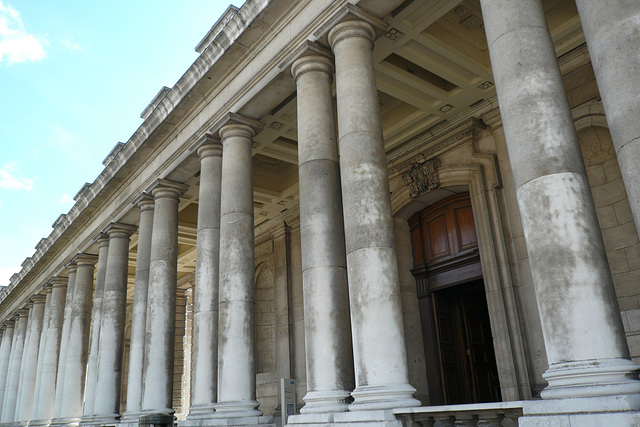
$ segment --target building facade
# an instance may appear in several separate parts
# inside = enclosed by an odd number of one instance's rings
[[[60,217],[0,295],[0,422],[4,425],[56,426],[169,425],[192,426],[273,424],[289,412],[288,425],[370,424],[571,426],[640,424],[640,249],[636,224],[640,224],[640,73],[640,5],[633,1],[549,0],[339,0],[249,0],[240,8],[230,6],[195,49],[201,55],[172,88],[163,88],[142,113],[143,123],[126,144],[118,143],[104,161],[104,172],[77,192],[74,208]],[[295,405],[281,406],[281,379],[295,380]]]

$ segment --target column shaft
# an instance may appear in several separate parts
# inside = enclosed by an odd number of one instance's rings
[[[16,322],[12,345],[3,405],[1,421],[4,423],[10,423],[15,421],[18,388],[18,384],[21,366],[28,319],[27,320],[28,312],[25,308],[19,311],[19,316]]]
[[[638,29],[640,21],[640,3],[632,0],[615,0],[604,2],[596,2],[588,0],[577,0],[576,2],[606,116],[626,190],[638,233],[640,232],[640,147],[640,99],[637,95],[637,89],[640,85],[640,47],[640,33]]]
[[[77,273],[77,266],[72,262],[68,267],[68,285],[66,289],[66,293],[63,316],[63,321],[61,333],[57,371],[56,379],[55,392],[54,418],[60,417],[62,405],[64,398],[63,392],[67,357],[69,342],[71,321],[74,295],[75,281]]]
[[[355,400],[349,410],[383,409],[407,406],[419,406],[420,402],[412,398],[415,389],[409,385],[408,379],[398,272],[388,177],[373,64],[372,52],[374,31],[370,24],[360,21],[347,21],[336,26],[329,32],[329,40],[335,56],[341,178],[344,209],[346,247],[356,383],[356,388],[352,394]]]
[[[63,425],[80,421],[82,414],[84,396],[88,350],[93,290],[94,265],[97,260],[95,256],[80,254],[75,258],[77,269],[71,306],[68,347],[65,366],[61,408],[59,418],[53,421],[52,425]]]
[[[178,230],[178,207],[179,197],[186,189],[186,185],[159,179],[151,191],[155,201],[150,261],[149,283],[147,304],[146,337],[144,356],[144,380],[142,406],[142,413],[171,416],[174,412],[172,408],[173,382],[174,339],[177,270]]]
[[[350,394],[354,387],[353,357],[349,316],[349,305],[341,189],[331,84],[333,75],[333,61],[325,56],[313,55],[300,58],[291,67],[297,86],[298,156],[304,309],[305,317],[310,320],[305,323],[305,336],[307,379],[307,394],[304,398],[306,405],[301,409],[302,413],[347,411]]]
[[[105,232],[109,237],[109,245],[104,283],[98,356],[98,373],[93,412],[95,420],[103,423],[114,422],[120,416],[120,397],[122,378],[122,366],[124,354],[124,341],[129,248],[130,237],[136,227],[124,224],[112,223]]]
[[[256,399],[255,331],[255,260],[251,145],[254,133],[251,127],[238,124],[230,124],[223,127],[220,131],[223,146],[220,236],[219,327],[218,354],[218,402],[215,407],[218,415],[222,417],[253,416],[261,416]]]
[[[7,383],[7,379],[10,373],[9,368],[9,363],[10,359],[15,325],[13,320],[9,320],[3,330],[2,342],[0,346],[0,421],[2,416],[2,405],[5,395],[5,390]]]
[[[192,373],[193,371],[192,398],[189,413],[189,419],[206,417],[213,414],[217,396],[218,332],[218,294],[220,227],[220,203],[222,160],[222,144],[207,135],[198,150],[201,166],[198,207],[197,255],[194,294],[194,322],[193,335],[194,343]]]
[[[143,194],[135,203],[140,210],[140,218],[138,232],[138,245],[136,259],[136,269],[131,327],[128,376],[127,383],[127,397],[126,412],[122,419],[137,419],[141,410],[143,379],[146,324],[147,302],[149,278],[149,270],[154,211],[154,205],[153,198],[149,195]]]
[[[46,299],[45,295],[37,295],[33,297],[33,304],[30,310],[29,315],[31,320],[28,333],[29,338],[24,349],[24,355],[22,365],[21,385],[18,404],[16,411],[16,417],[17,421],[28,421],[32,418],[32,413],[39,348],[42,329],[44,312]]]
[[[96,274],[91,323],[89,351],[87,366],[87,378],[84,407],[83,411],[84,415],[90,415],[94,414],[94,404],[97,393],[96,388],[98,373],[98,358],[104,291],[107,260],[109,249],[109,240],[107,235],[101,234],[97,240],[99,246],[98,261],[96,269]]]
[[[25,368],[27,364],[27,356],[29,352],[29,346],[32,333],[32,328],[34,316],[32,314],[33,303],[31,300],[26,306],[29,313],[23,347],[22,357],[19,374],[18,385],[16,400],[16,405],[14,409],[14,421],[21,421],[21,413],[22,393],[26,382],[25,379]]]
[[[507,0],[481,0],[492,64],[509,153],[525,235],[550,368],[544,375],[550,385],[541,393],[544,398],[584,397],[639,392],[640,382],[630,378],[638,367],[631,362],[611,277],[582,157],[556,57],[540,0],[514,2]]]
[[[37,359],[37,365],[35,375],[35,382],[31,412],[31,419],[35,420],[37,415],[37,411],[40,405],[38,399],[39,399],[42,379],[43,366],[45,362],[44,358],[45,356],[47,331],[49,326],[51,314],[51,306],[52,288],[50,283],[47,283],[45,287],[45,303],[44,312]]]
[[[54,414],[54,409],[56,390],[56,381],[58,365],[58,357],[61,353],[60,348],[60,343],[68,280],[66,277],[53,277],[51,287],[51,295],[49,309],[48,323],[44,331],[45,337],[43,361],[40,377],[40,385],[34,400],[33,413],[33,419],[38,421],[29,425],[37,425],[48,426]]]

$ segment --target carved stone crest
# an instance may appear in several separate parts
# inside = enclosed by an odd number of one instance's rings
[[[402,174],[402,178],[405,184],[411,188],[410,197],[414,199],[427,192],[438,188],[440,185],[438,170],[440,163],[439,159],[432,159],[422,162],[415,162],[411,164],[409,170]]]

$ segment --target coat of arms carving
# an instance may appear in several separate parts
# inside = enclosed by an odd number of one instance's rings
[[[407,171],[403,173],[402,178],[405,184],[411,188],[410,197],[414,199],[427,192],[437,189],[440,185],[438,170],[440,163],[439,159],[433,159],[422,162],[416,162],[412,163]]]

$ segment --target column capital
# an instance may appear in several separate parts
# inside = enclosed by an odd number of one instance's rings
[[[31,302],[34,304],[41,304],[45,303],[46,299],[46,295],[40,294],[36,294],[31,298]]]
[[[23,317],[27,317],[29,311],[27,307],[23,307],[17,311],[15,317],[18,318]]]
[[[97,255],[88,254],[84,253],[78,253],[77,255],[72,258],[72,263],[74,263],[77,267],[90,265],[88,266],[93,266],[96,264],[97,260]]]
[[[196,151],[200,159],[210,156],[222,156],[222,145],[219,137],[211,133],[206,133],[199,138],[191,145],[190,150],[192,151]]]
[[[15,320],[12,318],[7,320],[2,323],[2,327],[6,329],[7,328],[14,328],[15,326]]]
[[[75,261],[75,258],[74,258],[66,264],[65,267],[67,269],[69,274],[75,273],[77,269],[77,265]]]
[[[66,288],[68,284],[68,277],[64,276],[54,276],[54,277],[50,279],[48,283],[50,284],[52,288],[58,288],[62,287]]]
[[[154,199],[152,195],[147,192],[143,192],[135,198],[132,202],[132,204],[138,207],[140,211],[153,210],[154,208]]]
[[[172,198],[177,199],[188,190],[188,185],[181,183],[165,179],[158,178],[154,183],[150,185],[146,192],[151,193],[154,198]]]
[[[109,239],[114,238],[124,238],[129,239],[131,235],[135,233],[137,229],[137,227],[133,225],[126,224],[113,222],[108,225],[104,230],[104,233],[108,235]]]
[[[376,33],[374,28],[370,23],[360,20],[349,20],[347,21],[341,22],[334,26],[329,32],[328,37],[328,41],[332,48],[333,49],[338,42],[347,38],[356,37],[368,39],[372,47]]]
[[[235,136],[229,132],[232,130],[242,132],[244,133],[238,136],[246,136],[249,138],[253,138],[253,136],[261,131],[264,127],[263,123],[235,113],[228,113],[211,127],[211,131],[213,135],[217,134],[223,139],[229,136]]]
[[[312,54],[302,56],[294,61],[291,67],[291,72],[294,78],[297,79],[303,74],[309,72],[317,72],[324,73],[332,79],[334,71],[334,66],[332,58],[324,55]]]

